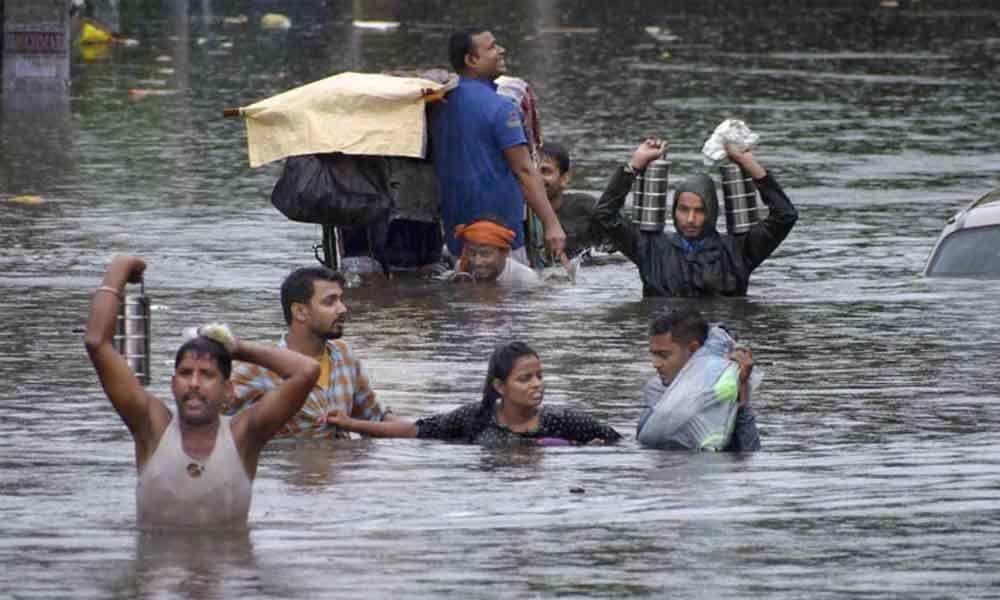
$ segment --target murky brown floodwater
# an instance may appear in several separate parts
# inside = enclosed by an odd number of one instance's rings
[[[487,7],[438,2],[151,0],[123,3],[120,30],[142,43],[91,61],[74,55],[72,97],[64,114],[3,113],[0,198],[39,193],[42,206],[0,204],[0,381],[0,597],[571,597],[995,597],[1000,584],[1000,485],[997,281],[925,280],[918,274],[943,221],[962,204],[998,185],[1000,8],[992,2],[927,0],[879,10],[877,2],[639,2],[552,1]],[[753,278],[748,299],[696,302],[703,311],[742,333],[767,373],[756,407],[766,451],[747,457],[666,453],[640,449],[632,439],[642,381],[650,375],[643,331],[652,314],[681,301],[643,300],[633,267],[618,263],[587,269],[576,286],[519,294],[409,282],[351,290],[348,338],[366,359],[381,399],[401,415],[417,417],[475,399],[491,346],[514,336],[539,349],[548,374],[547,402],[586,408],[630,435],[617,447],[553,448],[508,452],[407,440],[271,444],[260,464],[248,535],[235,538],[139,535],[134,526],[134,469],[131,439],[99,388],[81,341],[87,306],[105,264],[117,253],[137,253],[148,260],[147,290],[154,300],[154,391],[164,396],[181,330],[195,321],[227,320],[248,339],[275,340],[282,330],[276,287],[290,267],[310,263],[319,228],[285,221],[267,202],[279,165],[248,170],[242,123],[219,118],[223,106],[241,105],[334,72],[444,65],[447,32],[472,22],[493,27],[509,50],[512,71],[536,84],[545,133],[572,146],[576,168],[575,187],[598,193],[615,164],[646,134],[667,135],[678,177],[697,168],[701,143],[723,117],[741,116],[763,135],[758,157],[776,173],[802,214],[791,236]],[[399,30],[382,34],[351,27],[351,10],[368,19],[402,21]],[[292,16],[288,33],[261,31],[258,18],[272,9]],[[129,101],[128,88],[177,89],[177,94]],[[223,25],[222,16],[249,15],[245,26]],[[649,35],[646,26],[666,27],[677,39]],[[593,28],[594,32],[558,33],[556,27]]]

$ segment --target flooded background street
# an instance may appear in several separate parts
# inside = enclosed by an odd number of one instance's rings
[[[74,51],[71,95],[64,111],[4,111],[0,125],[0,559],[0,597],[281,597],[767,597],[771,598],[994,597],[1000,592],[1000,380],[1000,281],[922,279],[922,265],[947,216],[1000,183],[1000,8],[993,1],[900,0],[898,8],[879,8],[879,1],[543,2],[479,3],[315,0],[146,0],[122,3],[120,31],[141,43],[94,57]],[[446,66],[447,34],[470,23],[491,27],[507,50],[511,74],[527,78],[537,89],[545,139],[563,141],[574,154],[574,188],[599,194],[611,172],[646,135],[668,136],[677,179],[700,168],[700,146],[724,117],[744,118],[763,138],[756,154],[798,206],[801,219],[782,247],[753,275],[747,299],[685,301],[643,298],[635,268],[623,262],[584,269],[577,284],[523,293],[410,281],[350,289],[347,338],[364,359],[380,399],[400,416],[416,418],[478,399],[489,350],[499,341],[520,337],[540,351],[548,383],[546,403],[587,409],[627,435],[619,446],[501,451],[410,440],[270,444],[262,457],[246,536],[146,536],[136,531],[132,438],[104,396],[82,345],[82,332],[93,290],[114,254],[138,254],[149,262],[145,288],[153,302],[153,391],[168,399],[173,354],[184,326],[222,319],[248,340],[275,341],[284,329],[276,289],[291,267],[312,264],[319,226],[288,222],[268,202],[281,163],[249,170],[243,124],[220,113],[336,72]],[[754,402],[765,451],[749,456],[668,453],[641,449],[634,440],[641,384],[651,375],[644,328],[654,314],[687,303],[726,323],[752,346],[766,379]],[[275,10],[292,18],[288,31],[264,31],[259,17]],[[352,19],[400,21],[400,28],[382,33],[352,26]],[[5,202],[22,193],[46,199],[37,206]],[[130,100],[130,87],[173,92]],[[222,20],[246,14],[245,25]]]

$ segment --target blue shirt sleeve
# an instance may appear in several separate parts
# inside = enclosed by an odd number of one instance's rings
[[[527,144],[521,112],[513,102],[505,99],[505,101],[499,103],[497,108],[494,112],[491,122],[491,127],[497,146],[502,150],[521,144]]]

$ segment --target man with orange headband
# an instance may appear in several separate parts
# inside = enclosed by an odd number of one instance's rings
[[[530,268],[511,258],[511,245],[516,237],[515,232],[507,228],[499,216],[486,215],[466,225],[458,225],[455,229],[455,238],[463,241],[463,249],[459,261],[458,271],[470,274],[477,281],[483,281],[517,285],[532,285],[541,282],[539,275]]]

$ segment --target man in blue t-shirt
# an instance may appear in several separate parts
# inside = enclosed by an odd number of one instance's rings
[[[539,217],[544,225],[546,245],[556,258],[564,252],[565,234],[546,197],[542,180],[532,160],[524,133],[521,112],[510,99],[497,94],[494,79],[506,72],[505,50],[488,30],[472,29],[452,34],[449,41],[449,53],[452,66],[460,76],[459,86],[446,96],[446,101],[433,104],[430,114],[430,128],[433,157],[440,184],[442,217],[447,245],[454,256],[461,255],[462,243],[455,235],[455,226],[471,222],[483,213],[497,213],[516,234],[512,247],[512,256],[526,263],[523,222],[525,201]]]

